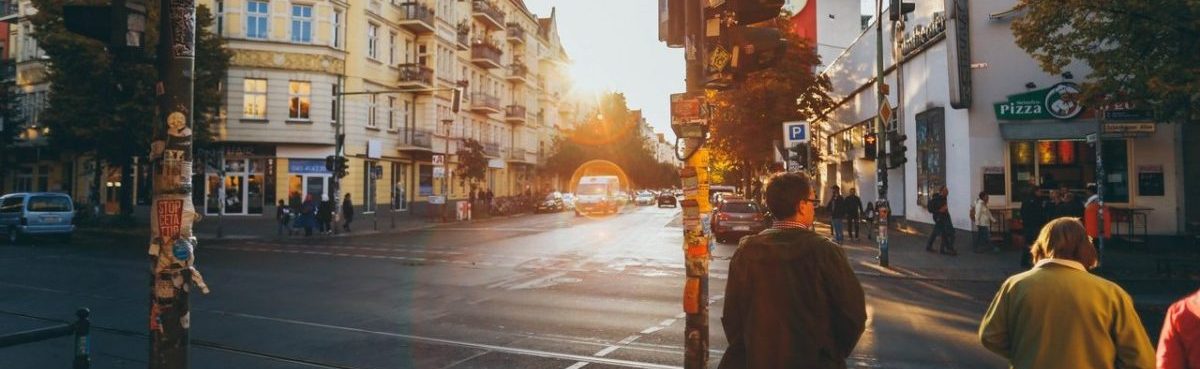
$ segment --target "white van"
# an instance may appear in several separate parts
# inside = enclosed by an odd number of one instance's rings
[[[582,176],[574,192],[576,196],[575,205],[576,216],[592,213],[609,214],[618,212],[620,204],[617,198],[620,192],[620,179],[616,176]]]

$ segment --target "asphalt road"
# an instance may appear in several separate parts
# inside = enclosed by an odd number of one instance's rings
[[[683,273],[678,209],[628,208],[616,216],[591,220],[563,213],[447,225],[398,234],[274,241],[244,241],[200,244],[196,259],[213,293],[193,296],[191,368],[665,368],[682,366],[683,318],[681,304]],[[67,320],[79,305],[93,310],[94,368],[142,368],[146,367],[147,267],[144,245],[96,246],[79,239],[75,244],[0,245],[0,334],[49,325],[42,318]],[[998,283],[940,282],[860,276],[868,294],[869,328],[848,363],[857,368],[1004,368],[1006,364],[977,345],[975,335],[979,320]],[[0,350],[0,369],[67,367],[71,361],[69,338]],[[711,290],[711,367],[715,367],[727,343],[719,327],[725,276],[734,245],[720,245],[715,252]]]

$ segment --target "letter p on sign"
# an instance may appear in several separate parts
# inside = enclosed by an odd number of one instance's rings
[[[795,121],[793,122],[787,122],[783,123],[785,142],[788,147],[798,143],[809,143],[809,124],[805,121]]]

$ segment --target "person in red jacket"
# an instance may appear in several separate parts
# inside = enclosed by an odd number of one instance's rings
[[[1193,369],[1200,368],[1200,290],[1176,302],[1168,309],[1160,336],[1157,352],[1157,369]]]

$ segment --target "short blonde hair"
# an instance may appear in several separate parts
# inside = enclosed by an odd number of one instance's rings
[[[1042,228],[1039,235],[1033,245],[1031,250],[1032,258],[1035,263],[1043,259],[1051,258],[1073,260],[1079,262],[1089,269],[1097,266],[1098,262],[1097,252],[1091,241],[1083,224],[1075,218],[1063,217],[1051,221]]]

